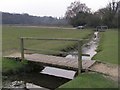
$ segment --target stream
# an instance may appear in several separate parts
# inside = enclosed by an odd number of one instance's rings
[[[3,88],[23,88],[21,89],[26,90],[27,87],[27,90],[31,90],[33,88],[39,88],[43,90],[53,90],[57,88],[63,84],[66,83],[71,80],[74,79],[76,72],[74,71],[62,69],[51,67],[47,67],[47,66],[41,71],[35,72],[23,74],[8,76],[5,77],[7,78],[3,80],[6,82],[3,82]],[[82,49],[82,53],[84,54],[88,54],[91,56],[82,56],[82,60],[91,60],[94,55],[97,54],[96,50],[98,45],[99,39],[98,32],[94,32],[94,36],[87,44],[83,45]],[[66,58],[76,58],[76,59],[78,58],[77,55],[74,55],[70,54],[65,57]],[[73,51],[73,53],[77,53],[77,51]]]
[[[82,48],[82,52],[83,54],[87,54],[91,56],[82,56],[82,60],[91,60],[94,55],[98,53],[96,51],[99,41],[99,39],[98,32],[94,32],[94,37],[92,37],[92,38],[88,43],[83,45]],[[72,59],[76,58],[77,60],[78,56],[76,55],[75,55],[70,54],[65,57],[67,58],[74,58]],[[77,51],[72,52],[75,53],[77,53]]]

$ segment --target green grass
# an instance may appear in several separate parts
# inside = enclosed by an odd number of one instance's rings
[[[3,44],[2,42],[3,48],[3,56],[4,54],[8,54],[12,51],[18,51],[19,49],[20,44],[19,41],[19,37],[34,37],[51,38],[68,38],[81,39],[86,38],[93,32],[90,30],[82,30],[84,31],[78,30],[74,30],[56,29],[41,28],[33,27],[23,27],[7,26],[3,26],[3,30],[2,34]],[[94,88],[98,87],[98,88],[102,87],[104,88],[117,87],[117,85],[112,81],[107,79],[101,75],[99,74],[82,74],[73,80],[60,87],[61,88]],[[110,52],[112,49],[112,52],[114,52],[115,55],[117,55],[117,51],[116,53],[117,47],[115,43],[117,43],[116,37],[117,32],[115,31],[110,31],[106,32],[101,32],[102,38],[99,49],[103,50],[96,55],[95,58],[95,59],[104,61],[114,63],[118,63],[114,60],[117,60],[116,56],[112,55],[113,53]],[[76,42],[72,42],[50,41],[31,41],[27,40],[25,44],[25,47],[37,49],[44,49],[57,50],[61,50],[65,49],[69,47],[73,47],[75,43]],[[15,72],[24,67],[27,63],[25,62],[20,62],[7,59],[3,58],[2,62],[2,66],[3,72],[8,72],[12,70],[12,72]],[[105,48],[105,47],[110,47],[106,49]],[[109,54],[107,57],[106,55],[108,54],[109,53]],[[112,39],[112,40],[110,39],[111,37]],[[106,44],[107,42],[107,46]],[[105,54],[106,52],[107,54]],[[100,54],[101,53],[103,54]]]
[[[82,39],[87,37],[93,32],[90,30],[72,30],[74,29],[68,30],[63,29],[47,28],[31,27],[23,27],[7,26],[3,26],[3,33],[2,31],[3,39],[3,54],[5,54],[11,51],[14,51],[19,50],[20,44],[19,37],[34,37],[51,38],[67,38]],[[62,50],[68,48],[66,47],[71,47],[76,43],[74,42],[69,42],[55,41],[57,42],[53,41],[37,41],[33,40],[29,41],[29,40],[25,42],[25,47],[29,48],[40,49],[44,49],[49,50],[47,49],[58,50]]]
[[[24,27],[8,26],[3,26],[2,34],[2,38],[3,42],[2,40],[3,55],[7,54],[11,54],[9,53],[19,51],[20,46],[20,42],[19,37],[34,37],[51,38],[70,38],[79,39],[86,38],[93,32],[90,30],[83,31],[77,30],[73,30],[57,29],[53,28],[53,29],[48,28],[32,27]],[[33,40],[35,41],[31,40],[32,41],[27,40],[29,41],[25,41],[25,47],[30,48],[37,49],[56,50],[63,50],[74,46],[75,42],[70,42],[54,41],[39,41]],[[13,70],[11,71],[16,71],[20,68],[24,67],[24,63],[22,63],[15,61],[7,59],[4,59],[3,57],[2,64],[3,72],[7,72]]]
[[[22,62],[14,60],[3,58],[2,61],[2,72],[5,73],[12,73],[17,72],[21,69],[25,67],[26,64],[27,66],[27,61],[24,61]]]
[[[97,55],[94,55],[96,56],[92,59],[98,60],[109,63],[116,64],[118,63],[118,31],[116,30],[111,30],[104,32],[100,32],[101,40],[100,38],[100,43],[98,48],[97,51],[99,51]],[[88,74],[89,73],[80,75],[71,81],[59,87],[59,89],[68,88],[116,88],[117,86],[117,82],[115,82],[104,77],[100,74],[95,74],[97,73],[91,74],[90,73]]]
[[[14,74],[25,73],[32,72],[41,71],[44,67],[41,66],[33,62],[30,62],[26,60],[22,61],[23,62],[16,60],[12,59],[2,58],[2,72],[3,76],[6,75],[10,75]]]
[[[117,83],[111,80],[106,78],[100,74],[94,73],[85,73],[87,74],[82,74],[77,77],[71,81],[70,81],[67,83],[59,87],[58,90],[60,89],[61,90],[63,88],[117,88],[118,87]]]
[[[105,62],[111,63],[114,64],[118,64],[118,31],[116,30],[109,30],[105,32],[99,32],[101,33],[100,36],[101,34],[101,39],[98,49],[99,53],[98,51],[97,55],[94,55],[96,56],[92,59],[99,60]]]

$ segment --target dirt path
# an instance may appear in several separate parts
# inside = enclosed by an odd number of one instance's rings
[[[118,66],[116,65],[109,64],[98,62],[94,64],[90,69],[92,71],[93,71],[107,75],[111,77],[112,79],[117,80],[118,80],[118,74],[119,76],[118,71]]]

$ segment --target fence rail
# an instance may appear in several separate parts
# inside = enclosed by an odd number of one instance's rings
[[[78,39],[68,38],[45,38],[33,37],[21,37],[21,39],[32,40],[51,40],[64,41],[80,41],[84,39]],[[85,39],[85,40],[89,40],[87,39]]]
[[[89,56],[87,54],[82,54],[82,43],[83,43],[83,39],[72,39],[72,38],[39,38],[39,37],[22,37],[20,38],[20,47],[21,47],[21,59],[24,60],[25,57],[24,57],[24,52],[25,50],[31,50],[31,51],[41,51],[41,50],[34,50],[34,49],[31,49],[30,48],[28,49],[28,48],[24,48],[24,40],[74,41],[74,42],[77,42],[77,45],[78,45],[78,52],[77,55],[78,55],[78,72],[80,74],[82,69],[82,55]],[[66,52],[59,51],[60,53],[67,54]],[[84,39],[84,40],[88,40],[88,39]],[[42,50],[43,51],[43,50]],[[53,50],[52,51],[53,51]],[[45,51],[46,52],[46,51]],[[57,51],[56,52],[57,52]]]

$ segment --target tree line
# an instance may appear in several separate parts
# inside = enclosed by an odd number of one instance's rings
[[[104,8],[102,8],[97,11],[93,13],[93,11],[92,13],[90,8],[89,8],[84,4],[79,1],[75,1],[74,3],[73,1],[67,9],[65,16],[69,23],[70,24],[75,27],[78,26],[83,26],[94,27],[102,25],[105,25],[111,28],[118,28],[116,27],[120,26],[118,22],[120,13],[119,14],[120,10],[120,1],[118,2],[113,1],[108,3],[108,5]]]
[[[56,18],[49,16],[45,16],[41,17],[37,16],[33,16],[26,13],[22,14],[16,14],[10,13],[2,12],[2,24],[14,24],[29,25],[54,25],[59,26],[64,25],[68,25],[68,23],[66,19],[64,18],[58,18],[60,19]]]
[[[84,3],[82,3],[79,1],[72,2],[69,7],[68,7],[64,18],[55,18],[51,16],[46,16],[42,17],[34,16],[24,13],[25,14],[18,14],[8,13],[2,12],[2,24],[13,24],[30,25],[48,25],[59,26],[72,25],[73,27],[82,26],[94,27],[102,25],[108,26],[110,28],[117,28],[120,24],[118,23],[119,19],[120,11],[120,1],[116,2],[112,0],[112,2],[109,2],[107,6],[103,8],[101,8],[95,12],[91,12],[91,9],[87,7]]]

